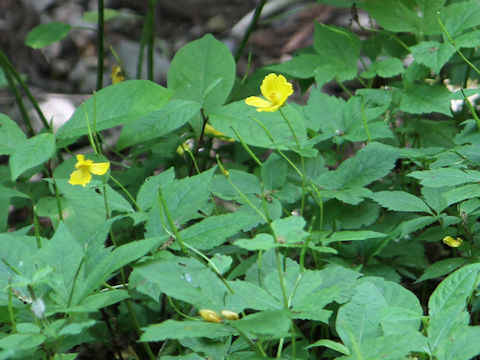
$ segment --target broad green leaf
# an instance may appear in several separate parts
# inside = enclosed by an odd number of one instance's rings
[[[451,187],[448,186],[446,187],[435,188],[423,186],[421,190],[422,195],[427,205],[431,208],[437,213],[441,213],[448,205],[447,201],[444,195],[446,191],[448,191]]]
[[[342,344],[331,340],[325,339],[321,339],[308,346],[307,349],[314,347],[320,347],[318,346],[326,347],[345,355],[349,355],[350,352],[349,349]]]
[[[9,164],[11,172],[11,179],[14,181],[25,171],[45,162],[53,156],[56,150],[55,143],[55,137],[51,134],[44,133],[44,134],[37,135],[22,142],[12,152],[9,160]]]
[[[398,236],[402,237],[411,233],[418,230],[422,229],[431,224],[439,220],[434,216],[421,216],[402,222],[395,230],[396,234],[398,231]]]
[[[326,239],[323,242],[324,245],[327,245],[333,242],[342,241],[358,241],[376,238],[380,238],[388,236],[388,234],[367,230],[360,230],[356,231],[336,231]]]
[[[468,0],[470,1],[456,2],[452,3],[440,11],[440,18],[444,24],[449,34],[454,38],[459,35],[465,30],[480,25],[480,4],[475,0]]]
[[[292,59],[282,63],[268,66],[267,69],[284,74],[291,76],[298,79],[306,79],[314,77],[314,73],[317,67],[324,65],[328,60],[324,57],[320,55],[307,53],[308,54],[301,54],[292,58]]]
[[[454,307],[462,309],[466,307],[466,301],[478,285],[480,281],[480,264],[470,264],[457,270],[442,281],[432,294],[428,302],[429,312],[430,316],[434,316],[449,307]]]
[[[417,197],[409,193],[402,191],[381,191],[373,194],[369,197],[371,198],[382,206],[392,211],[422,212],[432,213],[431,212],[430,208],[426,205],[424,201]]]
[[[460,257],[456,257],[452,258],[449,258],[438,261],[433,264],[427,268],[421,276],[417,279],[416,284],[423,281],[440,277],[450,273],[461,266],[467,263],[467,259]]]
[[[153,205],[158,203],[158,198],[151,195],[158,192],[158,188],[160,184],[163,188],[164,187],[171,183],[175,180],[175,173],[173,167],[172,167],[155,176],[148,177],[145,181],[141,186],[136,199],[139,205],[143,210],[147,210]]]
[[[3,114],[0,114],[0,155],[10,155],[22,142],[26,140],[26,136],[16,123],[7,116]]]
[[[180,235],[183,241],[197,249],[204,250],[209,250],[226,242],[228,238],[236,234],[245,229],[250,229],[256,225],[259,219],[258,214],[247,213],[243,212],[233,212],[235,213],[212,216],[206,218],[200,222],[196,223],[180,232]],[[173,247],[178,250],[178,244]]]
[[[238,281],[229,281],[228,283],[234,293],[227,293],[225,300],[225,307],[235,312],[241,312],[247,309],[261,310],[276,309],[282,309],[283,305],[281,301],[270,294],[265,290],[256,284],[250,282],[237,280]]]
[[[398,152],[394,148],[378,143],[370,143],[364,148],[358,151],[355,156],[344,161],[336,170],[327,172],[319,176],[316,183],[323,188],[330,190],[336,190],[348,187],[364,186],[387,175],[393,167],[398,156]]]
[[[273,190],[278,189],[282,187],[287,183],[288,167],[288,163],[282,158],[275,154],[269,156],[266,162],[264,162],[261,168],[261,178],[266,190]]]
[[[161,323],[152,325],[142,329],[144,332],[139,341],[148,342],[154,342],[169,339],[179,339],[191,337],[204,337],[212,339],[231,335],[232,331],[230,327],[225,326],[224,324],[201,321],[187,320],[183,321],[167,320]]]
[[[172,95],[172,91],[147,80],[129,80],[118,84],[109,86],[99,91],[92,96],[79,106],[72,116],[57,132],[57,139],[73,139],[79,136],[88,134],[87,121],[89,122],[91,131],[99,131],[134,121],[162,108],[167,102]]]
[[[404,66],[401,60],[397,58],[389,58],[387,59],[377,60],[371,64],[367,70],[361,73],[361,76],[368,79],[373,78],[377,75],[383,78],[387,78],[395,76],[401,74],[404,70]]]
[[[459,36],[454,39],[455,42],[459,48],[472,48],[480,46],[480,30],[475,30]]]
[[[480,181],[480,171],[474,170],[464,170],[453,168],[440,168],[436,169],[420,171],[415,171],[407,175],[420,180],[421,185],[434,188],[446,186],[451,186],[464,184],[469,183],[476,183]]]
[[[302,229],[306,226],[306,222],[304,218],[300,216],[295,216],[293,215],[286,218],[276,220],[272,222],[272,227],[277,237],[277,241],[281,242],[290,243],[294,243],[303,242],[303,239],[309,234]]]
[[[439,347],[434,353],[439,359],[443,358],[444,359],[467,360],[473,359],[480,354],[480,343],[477,341],[472,341],[472,339],[478,339],[480,335],[480,326],[465,326],[457,325],[449,332],[448,336],[444,336],[441,340]]]
[[[37,26],[28,33],[25,39],[25,44],[35,49],[39,49],[47,46],[53,43],[61,40],[67,36],[71,29],[71,25],[59,22],[52,22],[54,23],[41,24]]]
[[[468,199],[476,198],[480,197],[480,186],[477,184],[469,184],[447,191],[444,195],[448,205],[449,205]]]
[[[411,47],[412,54],[415,60],[416,61],[427,66],[433,70],[438,75],[443,66],[448,62],[451,57],[455,52],[455,48],[452,44],[448,42],[444,43],[440,43],[436,41],[423,41],[416,45]]]
[[[338,27],[315,23],[314,42],[313,46],[316,52],[324,58],[325,64],[317,68],[315,77],[319,86],[323,85],[322,81],[318,81],[320,77],[326,79],[325,75],[337,78],[340,82],[354,78],[357,73],[356,63],[358,59],[361,45],[358,36],[347,29]],[[325,69],[329,74],[325,74]],[[319,73],[323,72],[322,76]]]
[[[85,330],[93,326],[96,322],[95,320],[91,319],[90,320],[82,321],[78,322],[78,321],[67,325],[61,329],[58,333],[58,335],[63,336],[72,335],[76,335],[80,334]]]
[[[162,235],[166,233],[165,228],[172,232],[162,204],[161,207],[158,198],[158,186],[160,186],[161,191],[170,215],[173,220],[178,226],[184,224],[190,220],[203,217],[199,210],[204,210],[207,206],[210,199],[211,183],[215,167],[198,175],[188,177],[165,184],[154,184],[152,191],[157,201],[152,202],[152,207],[148,213],[148,218],[146,228],[148,236]]]
[[[63,309],[56,309],[57,312],[66,312],[70,313],[77,312],[83,312],[85,313],[94,312],[102,308],[119,302],[129,298],[129,293],[125,290],[120,290],[114,289],[112,290],[104,291],[96,293],[86,297],[79,305],[73,306]]]
[[[280,338],[286,336],[291,324],[290,312],[284,308],[280,310],[267,310],[245,316],[239,320],[229,322],[230,326],[241,331],[249,337],[266,337],[270,339],[275,338]]]
[[[123,128],[117,143],[117,149],[121,150],[129,146],[134,145],[141,144],[146,141],[164,136],[188,122],[200,109],[199,103],[183,100],[172,100],[161,109],[147,114],[133,121],[126,124]]]
[[[414,114],[420,114],[436,112],[450,116],[451,116],[450,101],[452,94],[446,87],[438,85],[424,85],[412,84],[406,91],[402,91],[402,96],[400,104],[400,110]]]
[[[265,129],[271,134],[275,143],[281,150],[296,149],[297,145],[293,137],[290,129],[279,111],[273,112],[257,112],[254,106],[245,105],[245,101],[238,101],[221,107],[215,110],[210,116],[210,121],[214,128],[228,136],[238,141],[239,140],[235,132],[235,130],[245,143],[252,146],[276,149]],[[287,105],[282,108],[282,111],[289,121],[300,143],[303,144],[306,139],[306,132],[302,117],[293,107]]]
[[[31,333],[15,333],[6,336],[0,339],[0,349],[9,350],[22,350],[35,348],[43,343],[47,339],[45,335],[41,334]]]
[[[177,257],[167,252],[161,252],[156,255],[154,259],[135,266],[134,275],[134,280],[140,282],[139,288],[144,290],[146,286],[151,286],[149,283],[156,285],[157,289],[169,296],[189,303],[193,305],[198,309],[211,309],[219,312],[224,309],[223,305],[224,297],[228,290],[219,278],[210,268],[193,258]],[[159,294],[151,293],[157,296],[157,302]]]
[[[351,188],[346,188],[339,190],[327,190],[321,191],[322,198],[334,198],[344,203],[353,205],[357,205],[372,194],[371,190],[363,187],[349,187]]]
[[[56,270],[51,274],[48,284],[56,293],[50,295],[60,307],[67,307],[74,290],[75,278],[83,261],[84,250],[80,244],[74,239],[67,228],[64,223],[60,223],[53,237],[42,247],[38,253],[38,264],[40,267],[51,266]]]
[[[224,104],[233,86],[235,78],[235,61],[230,51],[224,44],[208,34],[201,38],[189,43],[180,49],[175,55],[171,62],[168,74],[168,88],[175,91],[175,98],[194,101],[200,104],[207,115],[215,108]]]
[[[29,199],[30,197],[22,192],[18,191],[18,190],[0,185],[0,199],[9,199],[13,197],[17,197],[22,198]]]

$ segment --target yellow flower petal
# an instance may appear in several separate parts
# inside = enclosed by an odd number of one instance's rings
[[[278,75],[271,73],[265,77],[260,88],[262,94],[267,100],[257,97],[250,97],[245,100],[246,104],[257,107],[257,111],[273,112],[277,110],[282,106],[283,106],[289,96],[293,94],[293,87],[291,83],[287,82],[286,78],[282,75]]]
[[[88,170],[93,174],[97,175],[101,175],[105,174],[108,171],[110,164],[109,162],[95,163],[91,162],[93,163],[88,166]]]
[[[89,183],[92,177],[92,176],[89,171],[85,168],[84,169],[76,170],[71,173],[70,178],[68,182],[72,185],[81,185],[84,187]]]
[[[442,241],[447,245],[454,248],[458,247],[462,245],[463,241],[461,238],[457,237],[457,239],[454,239],[450,236],[445,236]]]

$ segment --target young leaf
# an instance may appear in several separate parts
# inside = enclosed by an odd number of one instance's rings
[[[11,154],[9,162],[11,173],[11,178],[13,182],[25,171],[45,162],[53,156],[56,150],[55,143],[55,137],[51,134],[45,133],[43,134],[37,135],[20,143]]]
[[[83,104],[78,107],[72,116],[57,132],[57,139],[73,139],[79,136],[88,134],[87,121],[89,122],[91,131],[99,131],[119,125],[125,124],[131,121],[141,118],[145,115],[161,109],[167,102],[172,95],[172,91],[147,80],[130,80],[104,88],[86,100]]]
[[[227,98],[233,86],[235,78],[235,61],[230,51],[225,45],[208,34],[201,38],[187,44],[178,51],[171,62],[168,74],[168,88],[175,91],[175,98],[194,101],[200,104],[208,116],[213,108],[223,105]]]
[[[47,46],[66,37],[71,29],[71,25],[59,22],[52,22],[54,23],[41,24],[37,26],[28,33],[25,39],[25,44],[35,49],[39,49]]]

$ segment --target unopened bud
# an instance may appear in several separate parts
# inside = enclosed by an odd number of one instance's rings
[[[202,309],[198,311],[200,315],[205,321],[210,322],[214,322],[218,323],[222,322],[222,319],[221,318],[215,311],[207,309]]]
[[[222,309],[221,314],[225,319],[232,320],[237,320],[239,319],[239,315],[236,313],[232,311],[227,310],[223,310]]]

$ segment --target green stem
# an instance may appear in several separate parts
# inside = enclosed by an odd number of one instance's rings
[[[248,146],[237,131],[231,126],[230,127],[235,135],[242,145],[246,151],[252,158],[257,164],[260,167],[264,166],[263,165],[261,161],[258,158]]]
[[[476,122],[478,130],[480,131],[480,119],[479,119],[473,106],[468,98],[464,92],[462,88],[461,90],[463,95],[467,106],[471,112]]]
[[[40,230],[40,226],[38,216],[36,210],[36,205],[34,205],[33,207],[33,211],[34,229],[35,235],[38,249],[41,249],[42,245],[41,243]]]
[[[84,113],[85,117],[86,125],[87,125],[88,137],[93,150],[95,151],[93,152],[97,155],[99,154],[94,140],[92,135],[92,131],[90,125],[89,119],[85,104],[83,104]]]
[[[149,0],[149,5],[147,15],[147,30],[148,33],[147,38],[147,60],[148,78],[150,81],[154,81],[154,55],[153,57],[154,49],[154,26],[155,6],[156,0]]]
[[[102,89],[103,87],[104,60],[104,0],[98,0],[98,17],[97,48],[97,57],[98,61],[97,68],[97,75],[96,90],[98,91]]]
[[[341,82],[337,80],[336,81],[337,83],[340,87],[349,97],[353,97],[354,96],[352,92]]]
[[[256,8],[251,21],[244,35],[235,55],[235,61],[237,64],[242,54],[250,36],[257,24],[261,14],[263,8],[266,2],[266,0],[260,0],[260,1]]]
[[[448,39],[450,43],[454,46],[457,52],[464,61],[474,70],[480,75],[480,70],[471,62],[465,57],[458,47],[456,43],[452,38],[445,26],[438,15],[437,16],[437,20],[441,27],[444,33]]]
[[[118,186],[119,186],[122,190],[127,196],[134,205],[138,211],[142,211],[141,207],[140,206],[137,201],[136,201],[128,190],[115,178],[110,174],[109,173],[109,178]]]
[[[158,188],[158,198],[160,210],[164,210],[160,212],[162,213],[163,211],[165,215],[169,224],[174,235],[176,240],[177,240],[182,251],[185,255],[189,255],[189,252],[184,243],[174,222],[172,218],[166,202],[163,196],[160,186]]]
[[[38,103],[35,98],[30,91],[28,87],[4,53],[0,49],[0,61],[3,65],[1,66],[4,68],[5,76],[8,71],[12,75],[20,86],[24,91],[30,101],[41,121],[45,129],[49,129],[51,133],[52,132],[49,124],[40,108]]]
[[[12,332],[15,333],[17,332],[16,327],[16,321],[13,309],[13,305],[12,290],[13,290],[11,287],[11,278],[9,278],[8,295],[8,311],[12,329]]]

